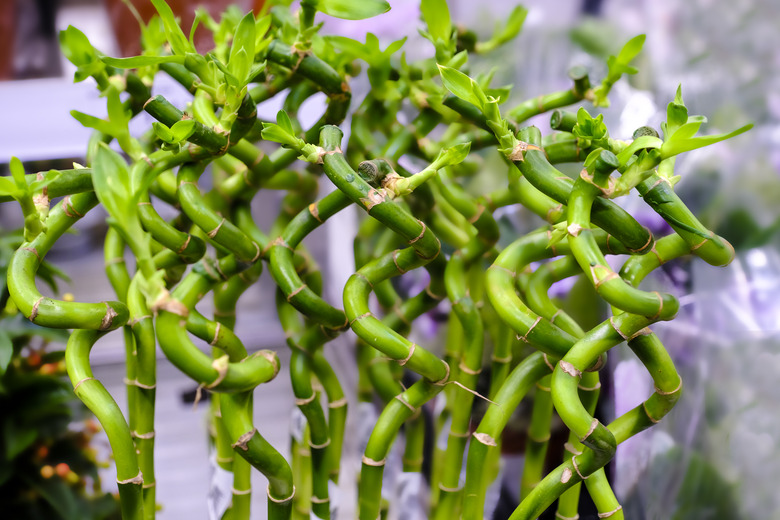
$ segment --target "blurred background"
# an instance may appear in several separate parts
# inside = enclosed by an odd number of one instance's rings
[[[780,3],[775,0],[556,0],[522,2],[530,11],[520,38],[475,65],[479,71],[497,67],[495,84],[515,84],[513,102],[571,86],[565,72],[571,65],[588,65],[594,79],[603,76],[605,59],[636,33],[648,36],[637,63],[640,73],[614,86],[611,106],[603,111],[613,137],[627,139],[639,125],[659,126],[679,84],[690,113],[706,115],[705,133],[727,132],[751,121],[756,126],[743,136],[688,154],[677,162],[678,193],[706,225],[729,240],[737,249],[737,259],[726,268],[714,268],[698,260],[671,265],[650,282],[680,294],[682,308],[677,320],[654,327],[675,359],[686,386],[680,403],[662,423],[620,446],[611,470],[617,494],[630,519],[780,518],[780,497],[775,490],[780,478],[780,399],[776,383],[780,368],[780,125]],[[0,0],[0,104],[4,123],[0,128],[0,166],[17,155],[30,171],[69,167],[82,159],[89,133],[68,115],[72,108],[101,117],[106,104],[88,84],[72,82],[73,69],[58,51],[57,32],[72,24],[86,33],[94,45],[110,56],[134,51],[119,39],[135,22],[118,2],[95,0]],[[207,518],[204,507],[212,476],[202,462],[208,455],[204,419],[181,398],[193,385],[163,364],[160,373],[158,497],[163,506],[160,519]],[[106,281],[93,273],[103,267],[98,240],[105,227],[102,216],[93,211],[81,225],[81,233],[49,258],[74,278],[69,288],[79,299],[111,292]],[[605,397],[614,416],[637,406],[653,389],[644,367],[625,349],[612,354],[613,392]],[[266,279],[241,302],[254,310],[252,323],[239,322],[237,333],[255,348],[278,348],[284,365],[286,351],[269,294],[271,282]],[[405,51],[412,55],[432,55],[429,43],[417,35],[418,1],[390,0],[392,11],[368,22],[384,44],[408,35]],[[486,35],[514,8],[515,1],[483,2],[449,0],[453,20]],[[279,409],[264,409],[270,443],[282,447],[288,443],[289,413],[293,400],[288,383],[276,382],[256,399],[273,394]],[[121,341],[108,337],[96,348],[92,358],[99,378],[117,383],[108,389],[123,403]],[[348,242],[328,249],[327,243],[339,244],[339,236],[332,234],[311,247],[334,277],[341,280],[352,273],[351,260],[336,255],[352,251]],[[362,38],[367,23],[329,19],[323,31]],[[181,107],[189,98],[176,84],[162,83],[154,88]],[[0,228],[13,229],[21,220],[16,207],[1,205]],[[631,212],[647,215],[647,225],[659,225],[640,200],[628,200]],[[346,337],[330,351],[350,366]],[[260,203],[271,217],[276,200],[272,194]],[[546,115],[532,121],[544,130],[550,127]],[[220,2],[206,2],[217,15]],[[242,9],[251,9],[253,1],[243,0]],[[255,510],[263,511],[260,492]],[[275,105],[261,109],[274,115]]]

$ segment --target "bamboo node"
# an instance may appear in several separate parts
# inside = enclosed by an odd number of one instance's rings
[[[582,451],[577,449],[571,442],[566,442],[564,445],[565,450],[572,454],[576,456],[582,455]]]
[[[392,254],[393,261],[399,274],[403,274],[407,271],[406,270],[402,268],[398,262],[398,261],[397,257],[401,250],[396,249]]]
[[[578,369],[571,363],[562,359],[559,363],[561,370],[570,376],[576,378],[581,378],[582,372]]]
[[[387,196],[387,192],[383,189],[371,188],[367,194],[367,197],[363,198],[360,198],[360,202],[364,205],[367,211],[370,212],[373,207],[381,203],[386,202]]]
[[[320,444],[314,444],[310,439],[309,444],[310,448],[315,449],[323,449],[327,447],[331,444],[331,440],[329,437],[324,443]]]
[[[337,400],[329,403],[328,406],[329,409],[333,409],[340,408],[346,406],[347,406],[348,402],[347,398],[343,396],[343,398]]]
[[[62,203],[63,213],[70,218],[80,218],[84,216],[77,211],[76,211],[71,202],[71,195],[66,195],[63,200]]]
[[[446,362],[442,361],[445,367],[446,371],[445,376],[441,379],[440,380],[433,383],[434,385],[439,386],[443,386],[448,383],[447,382],[449,378],[450,374],[450,368],[448,364]]]
[[[81,384],[87,381],[92,380],[96,380],[96,378],[92,377],[86,377],[82,379],[75,384],[73,389],[74,393],[75,393]]]
[[[177,251],[178,255],[184,252],[189,245],[192,237],[189,233],[181,246]]]
[[[398,360],[399,365],[404,366],[412,357],[414,353],[417,346],[415,343],[411,343],[411,347],[410,347],[408,355],[403,359],[402,360]]]
[[[628,341],[629,337],[621,330],[615,322],[614,320],[616,316],[615,317],[614,315],[609,318],[609,322],[612,327],[623,339],[623,340]]]
[[[458,367],[460,371],[465,373],[469,375],[478,375],[482,372],[482,368],[480,368],[476,370],[474,370],[468,367],[464,362],[464,360],[463,360],[459,363]]]
[[[594,391],[600,389],[602,385],[601,384],[600,382],[597,382],[594,386],[590,387],[586,387],[582,385],[578,385],[578,389],[585,391]]]
[[[395,401],[396,399],[413,412],[416,412],[417,410],[413,405],[404,399],[403,400],[402,394],[399,394],[394,397]]]
[[[422,221],[418,220],[418,223],[420,223],[422,227],[422,228],[418,236],[406,242],[410,245],[414,244],[415,243],[423,237],[427,229],[427,228],[426,224]]]
[[[30,321],[33,322],[37,316],[39,311],[39,306],[41,302],[44,298],[45,297],[41,296],[33,304],[29,318]]]
[[[41,259],[38,252],[36,248],[32,247],[24,247],[23,250],[28,251],[34,254],[40,263]]]
[[[571,458],[574,468],[578,475],[583,481],[588,479],[589,477],[590,476],[585,476],[580,472],[576,459],[576,457]]]
[[[647,401],[646,401],[642,403],[642,405],[643,409],[648,418],[652,423],[656,424],[660,422],[662,418],[657,418],[653,417],[647,408],[646,403],[647,405]]]
[[[131,431],[131,436],[135,438],[146,440],[153,439],[155,436],[155,432],[153,429],[152,431],[145,433],[139,433],[136,431]]]
[[[316,397],[316,392],[313,392],[312,395],[306,398],[296,398],[295,402],[297,406],[304,406],[314,401]]]
[[[493,437],[486,433],[480,433],[476,432],[472,435],[477,441],[484,445],[489,446],[497,446],[497,443]]]
[[[319,211],[316,203],[312,203],[308,205],[308,210],[314,219],[321,223],[323,222],[321,218],[319,216]]]
[[[664,391],[660,389],[656,386],[654,391],[660,395],[672,395],[678,393],[681,389],[683,385],[682,378],[679,378],[679,382],[677,386],[673,390],[669,391]]]
[[[148,489],[156,487],[156,482],[150,482],[152,483],[147,483],[143,484],[142,489]]]
[[[621,510],[622,510],[622,505],[617,505],[619,506],[615,509],[611,511],[603,513],[598,513],[598,517],[601,518],[607,518],[611,516]]]
[[[577,513],[574,517],[569,517],[565,516],[558,512],[557,511],[555,517],[561,520],[579,520],[580,516]]]
[[[580,439],[581,442],[587,439],[595,430],[600,423],[599,423],[598,419],[594,418],[587,433]]]
[[[253,429],[241,435],[235,443],[231,444],[232,449],[239,448],[244,451],[248,451],[248,443],[251,439],[257,432],[257,428],[253,428]]]
[[[221,322],[217,322],[216,325],[214,334],[213,338],[209,344],[214,347],[218,342],[219,336],[221,329]]]
[[[329,497],[322,498],[315,496],[317,495],[312,495],[310,499],[312,503],[321,504],[325,504],[330,502],[330,501]]]
[[[541,151],[541,148],[535,145],[530,144],[523,141],[518,141],[511,153],[506,157],[513,162],[518,161],[524,161],[524,155],[526,151],[531,150],[536,150]]]
[[[549,392],[551,391],[551,388],[543,385],[539,382],[537,380],[536,385],[536,386],[539,390]]]
[[[445,485],[440,482],[439,485],[439,489],[442,491],[450,493],[458,493],[463,489],[463,485],[454,488],[445,486]]]
[[[379,461],[374,460],[365,455],[362,458],[362,463],[365,465],[376,467],[380,467],[385,465],[386,459],[379,460]]]
[[[251,488],[243,490],[239,490],[235,488],[232,488],[231,491],[233,495],[237,495],[239,496],[246,495],[250,495],[252,490],[251,489]]]
[[[561,483],[567,483],[571,478],[573,474],[570,468],[565,468],[563,471],[560,479]]]
[[[283,499],[277,499],[271,496],[270,487],[270,483],[267,489],[267,494],[268,500],[273,501],[271,502],[282,504],[292,500],[295,495],[296,490],[295,486],[293,486],[291,495],[290,496]]]
[[[512,361],[512,358],[511,353],[509,356],[501,357],[497,357],[494,353],[491,357],[491,361],[496,362],[494,363],[499,363],[503,364],[508,363]]]
[[[222,219],[218,225],[212,230],[207,233],[207,236],[213,240],[227,219],[223,218]]]
[[[575,237],[579,236],[579,235],[584,228],[580,225],[576,223],[572,223],[566,228],[567,232],[570,236]]]
[[[646,243],[641,247],[637,249],[635,249],[627,248],[629,252],[634,253],[640,253],[644,252],[646,248],[652,244],[653,244],[654,247],[654,238],[651,232],[648,229],[648,239]],[[648,228],[643,228],[646,229]]]
[[[138,485],[143,485],[143,476],[140,470],[136,476],[129,479],[123,480],[118,480],[117,478],[117,483],[121,485],[129,484]]]
[[[519,336],[521,335],[516,335],[516,339],[520,340],[526,343],[531,343],[528,339],[528,337],[533,330],[538,324],[541,320],[541,316],[537,316],[536,320],[534,322],[525,334],[526,335]]]
[[[107,310],[106,313],[101,320],[101,324],[100,325],[99,330],[106,330],[110,328],[114,319],[118,314],[107,302],[103,302],[106,306]]]
[[[207,385],[203,385],[207,389],[212,389],[219,385],[225,378],[227,374],[229,365],[229,355],[224,355],[212,361],[211,366],[216,370],[218,374],[216,379]]]
[[[307,287],[307,284],[303,283],[303,284],[289,293],[286,297],[287,301],[289,302],[299,293]]]
[[[553,363],[551,363],[546,353],[543,353],[543,358],[545,363],[552,373],[552,370],[553,372],[555,368]]]

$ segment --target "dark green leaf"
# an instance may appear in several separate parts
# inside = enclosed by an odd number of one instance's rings
[[[20,453],[30,446],[34,442],[37,437],[36,428],[27,426],[16,421],[4,421],[4,434],[5,454],[8,460],[12,460]]]

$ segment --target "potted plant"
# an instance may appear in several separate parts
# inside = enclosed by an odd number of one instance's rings
[[[7,267],[10,296],[26,318],[45,327],[71,329],[65,359],[73,388],[105,427],[114,453],[123,519],[153,518],[155,509],[154,443],[155,347],[210,395],[218,464],[233,475],[232,498],[220,512],[227,518],[249,518],[249,473],[255,469],[267,477],[268,518],[335,517],[349,399],[384,403],[363,444],[357,506],[360,519],[413,514],[425,479],[430,487],[428,517],[477,519],[486,514],[486,493],[498,472],[504,428],[522,401],[529,411],[520,501],[511,519],[536,519],[557,500],[557,516],[575,519],[583,481],[602,519],[624,517],[604,470],[621,442],[662,420],[682,393],[682,382],[652,325],[675,318],[680,303],[673,294],[638,288],[641,281],[663,264],[692,254],[717,267],[730,263],[734,249],[698,220],[674,191],[676,156],[743,133],[749,125],[723,135],[699,135],[705,118],[688,114],[680,89],[670,99],[661,129],[641,127],[631,136],[612,136],[599,112],[609,106],[609,94],[643,48],[644,36],[632,38],[607,61],[606,74],[594,81],[581,66],[570,70],[570,87],[512,104],[512,88],[493,85],[492,74],[474,74],[472,62],[515,38],[527,13],[518,6],[487,41],[453,24],[445,0],[422,0],[423,35],[430,43],[432,57],[410,62],[403,54],[405,39],[383,45],[369,32],[363,41],[321,33],[316,14],[365,20],[390,9],[383,0],[303,0],[297,13],[268,1],[259,14],[229,10],[218,20],[199,10],[195,20],[214,35],[210,52],[199,53],[191,27],[182,27],[167,2],[152,0],[158,15],[143,25],[142,52],[127,58],[104,56],[73,26],[61,33],[62,50],[77,67],[77,79],[93,78],[108,104],[106,119],[74,111],[74,118],[95,131],[85,163],[69,170],[27,175],[18,161],[0,187],[5,198],[18,200],[25,215],[25,237]],[[96,303],[70,302],[42,296],[33,280],[47,252],[79,218],[99,204],[107,211],[106,273],[116,292],[115,300]],[[291,353],[289,366],[282,367],[274,351],[251,351],[233,332],[241,294],[256,281],[265,265],[276,283],[275,302]],[[361,215],[353,249],[356,271],[341,289],[342,302],[323,299],[324,276],[302,242],[335,215],[351,206]],[[607,352],[625,341],[647,369],[656,387],[642,404],[610,422],[594,414]],[[266,441],[251,414],[253,389],[279,375],[287,371],[303,421],[289,458]],[[127,343],[127,417],[89,369],[89,350],[103,336],[123,327]],[[553,282],[576,277],[611,311],[592,324],[570,311],[548,295]],[[348,330],[356,335],[357,388],[345,388],[322,350],[327,343]],[[635,191],[671,228],[655,236],[614,200]],[[415,326],[435,309],[446,312],[446,342],[440,351],[413,336]],[[285,199],[274,223],[263,229],[252,216],[252,201],[261,190],[282,190]],[[168,74],[193,94],[189,106],[176,106],[149,90],[156,76]],[[403,428],[403,457],[393,500],[383,485],[392,445]],[[521,208],[535,215],[534,225],[509,231],[499,217],[501,208]],[[298,115],[303,102],[321,92],[327,101],[315,124],[303,128]],[[569,432],[565,447],[557,451],[548,444],[554,413]],[[258,119],[256,106],[279,95],[284,100],[274,122]],[[350,81],[364,70],[371,88],[359,104],[353,102]],[[128,122],[143,111],[155,120],[143,135],[131,135]],[[552,132],[543,134],[525,121],[550,111]],[[215,314],[203,316],[195,306],[205,298],[213,299]],[[166,222],[157,211],[163,204],[175,208],[180,217]],[[215,347],[210,357],[195,346],[193,336]],[[472,415],[475,400],[488,403],[481,420]],[[607,261],[606,255],[625,255],[621,268]],[[433,437],[440,440],[427,457],[425,447]],[[126,249],[135,257],[132,268],[123,260]],[[198,185],[209,171],[210,189]],[[571,177],[558,169],[572,163]]]

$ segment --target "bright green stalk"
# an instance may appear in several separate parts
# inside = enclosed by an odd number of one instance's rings
[[[617,160],[611,152],[602,151],[593,173],[583,170],[576,182],[569,200],[567,227],[568,238],[571,249],[580,266],[600,296],[613,305],[625,311],[657,319],[668,320],[675,316],[679,307],[677,300],[671,294],[649,293],[638,290],[628,284],[613,271],[599,250],[590,228],[590,215],[593,202],[601,191],[607,187],[609,172],[617,166]]]
[[[92,347],[103,332],[92,330],[76,330],[71,335],[67,345],[65,358],[69,377],[74,387],[74,392],[97,417],[106,433],[117,468],[117,479],[123,520],[145,520],[144,502],[142,494],[143,476],[140,470],[131,431],[119,407],[100,381],[94,378],[89,365],[89,354]]]
[[[519,131],[520,145],[508,156],[523,174],[539,191],[563,204],[567,205],[573,182],[550,164],[541,149],[541,136],[537,128],[531,127]],[[591,221],[624,244],[631,253],[641,254],[649,250],[653,243],[653,236],[624,210],[609,200],[599,197],[593,202]]]
[[[579,66],[575,66],[570,69],[569,74],[574,83],[572,89],[539,96],[535,98],[527,100],[510,110],[507,115],[510,120],[520,123],[536,115],[541,114],[550,110],[567,106],[574,104],[584,99],[589,99],[592,95],[592,91],[590,87],[590,81],[586,69]]]
[[[93,191],[64,198],[50,213],[47,219],[47,231],[38,235],[33,241],[23,243],[14,254],[8,266],[8,290],[18,309],[32,322],[49,328],[72,328],[108,331],[113,330],[125,324],[129,317],[127,308],[122,302],[110,301],[99,303],[82,303],[61,301],[42,296],[35,286],[35,275],[43,259],[56,240],[90,209],[98,203]]]

